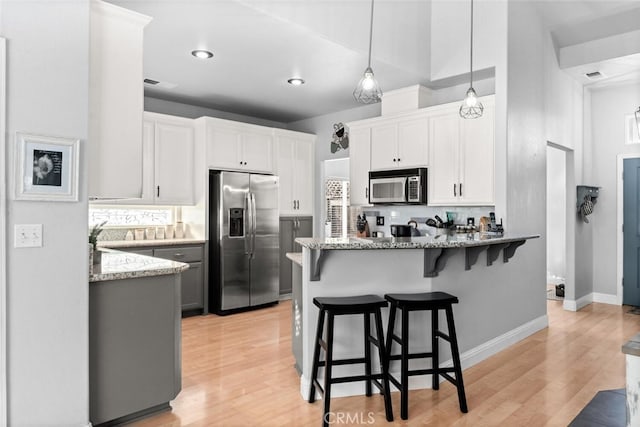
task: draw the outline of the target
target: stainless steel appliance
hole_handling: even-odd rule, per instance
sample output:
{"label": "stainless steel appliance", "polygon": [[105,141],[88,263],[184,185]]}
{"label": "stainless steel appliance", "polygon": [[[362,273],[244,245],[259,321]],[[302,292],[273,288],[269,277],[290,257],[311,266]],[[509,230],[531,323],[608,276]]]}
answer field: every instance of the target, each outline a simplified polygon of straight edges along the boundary
{"label": "stainless steel appliance", "polygon": [[413,168],[411,169],[402,169],[383,171],[375,171],[369,172],[369,202],[373,204],[427,204],[427,168]]}
{"label": "stainless steel appliance", "polygon": [[210,311],[220,314],[227,314],[231,312],[278,302],[279,293],[279,223],[278,200],[278,176],[222,171],[210,171],[209,176],[209,303]]}

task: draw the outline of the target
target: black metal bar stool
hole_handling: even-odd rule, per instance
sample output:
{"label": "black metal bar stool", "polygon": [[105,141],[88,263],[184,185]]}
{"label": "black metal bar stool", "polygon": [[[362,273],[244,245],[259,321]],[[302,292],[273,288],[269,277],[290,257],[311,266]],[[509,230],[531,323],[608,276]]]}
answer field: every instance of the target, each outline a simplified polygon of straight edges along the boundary
{"label": "black metal bar stool", "polygon": [[[309,403],[315,402],[316,387],[321,391],[324,401],[323,426],[329,426],[331,388],[331,384],[359,381],[366,381],[366,396],[372,396],[372,383],[380,390],[384,397],[385,411],[387,421],[393,421],[393,417],[387,372],[388,367],[381,316],[381,308],[388,305],[386,300],[376,295],[364,295],[360,296],[338,297],[317,297],[313,299],[314,304],[320,309],[318,319],[314,351],[309,399]],[[334,360],[333,351],[334,317],[341,315],[353,315],[356,314],[364,314],[364,357],[347,359]],[[332,376],[332,367],[338,365],[359,364],[364,363],[364,375],[358,375],[334,378]],[[380,362],[380,373],[372,373],[371,352],[370,345],[378,346],[378,351]],[[317,379],[319,366],[324,366],[324,387]],[[376,337],[371,335],[370,327],[371,313],[375,318]],[[327,319],[327,326],[326,341],[322,339],[323,335],[325,315]],[[321,346],[325,352],[325,361],[320,361],[320,350]]]}
{"label": "black metal bar stool", "polygon": [[[441,376],[456,386],[458,395],[460,410],[464,413],[468,412],[464,387],[458,347],[453,315],[452,305],[459,302],[457,297],[443,292],[431,292],[427,293],[403,294],[386,294],[385,298],[390,302],[390,309],[386,343],[387,360],[401,360],[401,377],[399,381],[389,373],[389,381],[401,390],[401,419],[408,419],[408,376],[432,374],[432,389],[439,390],[439,376]],[[431,352],[421,353],[409,353],[409,311],[431,311],[431,335],[432,345]],[[438,338],[444,339],[450,343],[453,362],[453,367],[448,368],[440,367]],[[432,358],[432,369],[425,369],[409,370],[409,359]],[[438,329],[438,318],[439,310],[445,310],[448,329],[448,336]],[[394,330],[396,310],[402,310],[401,319],[401,336],[396,335]],[[402,354],[396,355],[391,355],[392,347],[394,341],[400,344]],[[449,374],[454,372],[455,378]]]}

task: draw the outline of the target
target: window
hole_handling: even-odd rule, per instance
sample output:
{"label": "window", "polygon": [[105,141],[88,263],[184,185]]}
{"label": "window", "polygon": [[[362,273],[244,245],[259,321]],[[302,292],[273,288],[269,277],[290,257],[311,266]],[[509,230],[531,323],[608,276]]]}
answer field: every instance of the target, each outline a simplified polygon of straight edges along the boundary
{"label": "window", "polygon": [[353,233],[349,213],[350,209],[349,202],[349,182],[345,180],[335,179],[327,179],[325,182],[325,204],[327,221],[331,223],[330,234],[325,230],[326,237],[345,237]]}
{"label": "window", "polygon": [[99,224],[106,220],[107,222],[106,227],[127,227],[150,226],[162,226],[174,223],[174,207],[155,207],[133,208],[126,208],[111,206],[98,207],[92,206],[89,210],[89,226]]}

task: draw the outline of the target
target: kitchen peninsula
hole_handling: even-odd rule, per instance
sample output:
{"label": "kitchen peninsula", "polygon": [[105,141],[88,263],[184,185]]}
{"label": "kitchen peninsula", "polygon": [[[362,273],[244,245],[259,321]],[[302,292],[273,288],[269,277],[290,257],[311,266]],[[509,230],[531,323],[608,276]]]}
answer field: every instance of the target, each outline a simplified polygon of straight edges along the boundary
{"label": "kitchen peninsula", "polygon": [[182,272],[188,269],[188,264],[158,258],[106,249],[102,251],[102,262],[94,267],[89,279],[89,330],[90,420],[94,426],[114,420],[124,421],[162,410],[170,409],[169,401],[175,398],[181,389],[181,306],[180,289]]}
{"label": "kitchen peninsula", "polygon": [[[302,246],[302,280],[294,283],[294,296],[298,294],[299,301],[294,301],[300,312],[294,314],[301,319],[301,333],[292,338],[299,340],[302,351],[297,356],[296,364],[301,371],[300,390],[304,399],[308,397],[314,337],[318,312],[312,301],[317,296],[347,296],[351,295],[443,291],[457,296],[461,302],[453,307],[463,368],[467,368],[547,326],[545,286],[535,289],[520,284],[518,278],[526,269],[526,258],[541,242],[538,235],[524,234],[507,234],[500,236],[491,236],[472,233],[400,238],[359,238],[329,239],[299,238],[295,241]],[[341,316],[336,322],[334,339],[336,355],[342,358],[361,357],[363,344],[361,338],[362,316]],[[424,333],[430,325],[429,313],[415,311],[411,316],[414,327],[410,332],[411,351],[426,351],[430,349],[430,338]],[[364,383],[335,384],[332,396],[342,396],[364,394]],[[410,377],[410,388],[430,388],[430,376]],[[352,375],[361,367],[337,366],[335,376]],[[444,346],[441,361],[449,360],[448,346]],[[392,361],[390,372],[399,371],[399,365]],[[382,316],[389,315],[386,308]]]}

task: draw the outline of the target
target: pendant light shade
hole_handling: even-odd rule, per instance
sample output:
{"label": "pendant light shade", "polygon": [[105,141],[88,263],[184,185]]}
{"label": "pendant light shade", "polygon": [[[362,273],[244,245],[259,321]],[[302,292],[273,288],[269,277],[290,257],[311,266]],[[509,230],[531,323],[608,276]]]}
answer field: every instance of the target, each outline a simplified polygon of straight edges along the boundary
{"label": "pendant light shade", "polygon": [[460,108],[459,113],[462,118],[469,119],[480,118],[483,114],[484,107],[478,99],[477,95],[473,87],[473,20],[473,0],[471,1],[470,49],[470,86],[467,91],[466,96]]}
{"label": "pendant light shade", "polygon": [[363,77],[361,78],[353,92],[353,96],[359,103],[370,104],[380,102],[382,97],[382,92],[371,67],[371,58],[372,36],[373,22],[374,4],[374,0],[372,0],[371,3],[370,31],[369,40],[368,65],[363,74]]}
{"label": "pendant light shade", "polygon": [[640,105],[637,110],[635,112],[635,118],[638,131],[639,138],[640,136]]}

